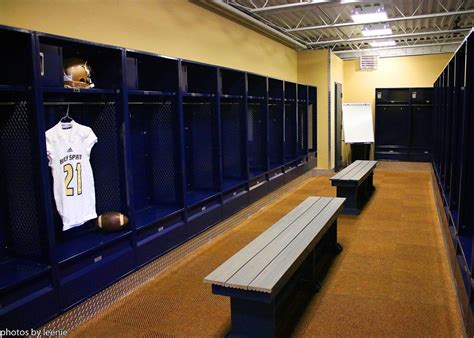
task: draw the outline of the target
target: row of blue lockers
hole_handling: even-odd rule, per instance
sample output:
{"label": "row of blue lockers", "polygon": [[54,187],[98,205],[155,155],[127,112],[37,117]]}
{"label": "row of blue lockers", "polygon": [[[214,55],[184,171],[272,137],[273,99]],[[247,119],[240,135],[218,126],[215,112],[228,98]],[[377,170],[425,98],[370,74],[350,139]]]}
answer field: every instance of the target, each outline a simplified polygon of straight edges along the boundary
{"label": "row of blue lockers", "polygon": [[433,137],[433,165],[449,225],[452,242],[462,277],[462,294],[467,295],[467,299],[472,299],[472,286],[474,231],[474,198],[472,194],[474,186],[474,115],[472,102],[474,93],[472,80],[474,76],[474,37],[471,33],[457,51],[434,84]]}
{"label": "row of blue lockers", "polygon": [[[0,26],[0,39],[9,50],[0,54],[0,63],[7,66],[0,76],[0,271],[0,327],[23,328],[35,327],[84,300],[142,266],[316,166],[316,88],[232,69],[40,33]],[[90,160],[94,176],[97,214],[117,210],[130,218],[130,225],[121,231],[109,233],[98,231],[93,221],[64,232],[53,198],[52,180],[46,154],[45,131],[56,124],[66,113],[77,122],[91,128],[99,139],[92,151]],[[69,57],[81,57],[90,67],[94,89],[64,88],[63,61]]]}

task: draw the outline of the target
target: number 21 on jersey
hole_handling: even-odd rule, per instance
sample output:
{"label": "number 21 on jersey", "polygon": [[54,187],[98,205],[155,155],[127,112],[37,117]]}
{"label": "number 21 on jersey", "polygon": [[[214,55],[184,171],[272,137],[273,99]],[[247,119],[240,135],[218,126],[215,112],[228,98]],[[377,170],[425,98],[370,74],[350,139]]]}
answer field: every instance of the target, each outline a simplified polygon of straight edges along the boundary
{"label": "number 21 on jersey", "polygon": [[[65,188],[66,196],[74,196],[75,194],[74,188],[70,186],[72,181],[74,180],[74,169],[72,165],[68,163],[63,166],[63,171],[66,175],[64,180],[65,184]],[[81,195],[82,193],[82,166],[80,162],[77,162],[75,170],[77,184],[76,185],[76,195]]]}

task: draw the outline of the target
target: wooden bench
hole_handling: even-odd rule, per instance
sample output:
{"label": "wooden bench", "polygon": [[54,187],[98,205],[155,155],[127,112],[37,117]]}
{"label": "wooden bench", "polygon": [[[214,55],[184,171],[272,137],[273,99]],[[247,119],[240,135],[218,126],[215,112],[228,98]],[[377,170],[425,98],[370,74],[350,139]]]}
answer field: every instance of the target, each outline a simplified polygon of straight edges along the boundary
{"label": "wooden bench", "polygon": [[337,187],[337,196],[340,197],[346,198],[346,202],[344,208],[343,213],[346,214],[358,215],[366,201],[370,198],[370,196],[375,189],[373,182],[373,172],[377,164],[377,161],[356,161],[342,170],[330,179],[332,181],[332,185]]}
{"label": "wooden bench", "polygon": [[321,258],[328,258],[341,251],[342,247],[337,242],[337,216],[343,208],[344,199],[331,197],[309,197],[245,247],[221,265],[205,278],[203,282],[212,284],[212,293],[231,297],[231,313],[232,329],[231,336],[271,337],[280,335],[284,326],[282,318],[296,286],[300,284],[303,279],[317,287],[320,281],[318,277],[321,267]]}

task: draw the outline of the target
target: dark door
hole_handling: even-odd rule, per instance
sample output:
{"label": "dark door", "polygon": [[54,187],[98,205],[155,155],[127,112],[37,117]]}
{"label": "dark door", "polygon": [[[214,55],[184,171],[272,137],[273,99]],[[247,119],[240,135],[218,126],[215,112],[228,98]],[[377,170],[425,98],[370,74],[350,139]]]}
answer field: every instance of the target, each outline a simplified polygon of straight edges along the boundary
{"label": "dark door", "polygon": [[343,166],[342,151],[342,95],[342,84],[338,83],[335,83],[335,169],[336,171],[340,170]]}

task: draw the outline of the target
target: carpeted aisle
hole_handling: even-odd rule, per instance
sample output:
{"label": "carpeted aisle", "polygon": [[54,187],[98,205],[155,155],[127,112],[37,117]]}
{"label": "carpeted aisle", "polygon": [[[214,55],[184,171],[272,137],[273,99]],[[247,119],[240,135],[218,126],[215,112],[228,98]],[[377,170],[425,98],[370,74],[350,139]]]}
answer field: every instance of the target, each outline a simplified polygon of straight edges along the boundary
{"label": "carpeted aisle", "polygon": [[[445,255],[440,227],[437,220],[429,170],[386,170],[381,166],[375,171],[374,182],[377,190],[359,217],[343,216],[338,220],[339,241],[344,247],[343,252],[335,259],[319,293],[310,298],[293,331],[295,336],[339,336],[343,337],[392,336],[460,337],[463,333],[447,259]],[[201,282],[205,276],[298,204],[310,195],[335,196],[335,190],[330,184],[327,175],[309,179],[295,192],[283,197],[219,239],[207,245],[181,264],[131,294],[71,333],[71,336],[86,337],[225,336],[230,328],[229,298],[212,295],[210,286]]]}

